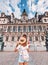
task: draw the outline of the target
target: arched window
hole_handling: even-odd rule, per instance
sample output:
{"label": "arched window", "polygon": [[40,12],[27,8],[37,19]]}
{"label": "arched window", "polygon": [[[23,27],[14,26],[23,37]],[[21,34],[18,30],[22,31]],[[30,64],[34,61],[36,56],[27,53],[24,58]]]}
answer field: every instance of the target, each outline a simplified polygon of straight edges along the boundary
{"label": "arched window", "polygon": [[12,41],[14,41],[14,36],[12,36]]}
{"label": "arched window", "polygon": [[41,36],[41,40],[44,41],[44,36]]}
{"label": "arched window", "polygon": [[47,19],[44,19],[45,22],[47,22]]}
{"label": "arched window", "polygon": [[38,41],[38,36],[35,36],[35,40]]}
{"label": "arched window", "polygon": [[16,36],[18,37],[17,40],[18,42],[20,37],[21,36]]}
{"label": "arched window", "polygon": [[6,41],[8,41],[9,37],[10,36],[6,36]]}

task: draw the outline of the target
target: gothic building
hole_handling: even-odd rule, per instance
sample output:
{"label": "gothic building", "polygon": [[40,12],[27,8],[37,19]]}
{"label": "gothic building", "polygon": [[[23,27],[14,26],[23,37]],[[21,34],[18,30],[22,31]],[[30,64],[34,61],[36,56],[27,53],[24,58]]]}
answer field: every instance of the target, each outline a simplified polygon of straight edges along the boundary
{"label": "gothic building", "polygon": [[41,50],[39,51],[44,50],[46,50],[46,32],[48,32],[48,12],[46,12],[42,15],[38,15],[38,14],[36,11],[35,17],[34,17],[30,19],[28,19],[28,15],[25,10],[22,12],[21,19],[19,19],[15,18],[14,14],[13,13],[10,15],[5,15],[5,13],[1,13],[0,18],[0,38],[2,34],[3,42],[4,42],[4,46],[3,50],[6,51],[13,51],[14,50],[18,40],[19,40],[20,36],[23,36],[21,35],[26,34],[27,36],[27,40],[29,40],[29,41],[32,46],[31,45],[32,50],[35,50],[33,51],[38,50],[36,51]]}

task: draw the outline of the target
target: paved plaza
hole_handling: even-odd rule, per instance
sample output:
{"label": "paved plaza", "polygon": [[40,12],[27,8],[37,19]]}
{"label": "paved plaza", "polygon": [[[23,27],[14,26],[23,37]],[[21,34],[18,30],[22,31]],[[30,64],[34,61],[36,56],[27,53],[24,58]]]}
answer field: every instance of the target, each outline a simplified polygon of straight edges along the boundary
{"label": "paved plaza", "polygon": [[[48,52],[30,52],[29,54],[30,56],[29,65],[48,65]],[[0,52],[0,65],[18,65],[18,53],[14,52]]]}

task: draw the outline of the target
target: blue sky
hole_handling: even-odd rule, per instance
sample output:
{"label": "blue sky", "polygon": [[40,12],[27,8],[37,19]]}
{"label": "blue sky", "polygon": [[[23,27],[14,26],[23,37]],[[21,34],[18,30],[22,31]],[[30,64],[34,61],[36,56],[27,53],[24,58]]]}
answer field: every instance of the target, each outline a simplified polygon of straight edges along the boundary
{"label": "blue sky", "polygon": [[45,11],[48,11],[48,0],[0,0],[0,13],[3,12],[4,12],[8,15],[9,15],[13,12],[16,18],[21,18],[21,15],[24,9],[26,9],[27,15],[28,13],[28,18],[30,18],[34,17],[35,13],[38,12],[38,14],[44,14]]}

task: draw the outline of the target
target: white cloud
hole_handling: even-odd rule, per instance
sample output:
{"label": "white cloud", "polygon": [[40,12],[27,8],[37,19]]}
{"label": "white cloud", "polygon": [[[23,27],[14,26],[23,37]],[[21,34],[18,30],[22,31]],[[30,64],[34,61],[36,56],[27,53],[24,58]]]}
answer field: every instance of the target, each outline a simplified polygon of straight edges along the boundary
{"label": "white cloud", "polygon": [[32,8],[31,5],[33,4],[31,3],[35,1],[33,0],[28,0],[27,5],[28,3],[29,10],[33,9]]}
{"label": "white cloud", "polygon": [[28,17],[29,19],[34,17],[34,15],[30,12],[28,15]]}
{"label": "white cloud", "polygon": [[24,6],[24,5],[25,4],[21,5]]}
{"label": "white cloud", "polygon": [[43,14],[47,9],[46,8],[48,5],[48,0],[39,0],[37,5],[37,9],[38,13],[42,13]]}
{"label": "white cloud", "polygon": [[29,9],[30,13],[29,13],[28,17],[29,19],[34,17],[34,16],[31,12],[35,12],[36,10],[36,5],[34,3],[35,0],[28,0],[27,4],[28,4]]}
{"label": "white cloud", "polygon": [[21,18],[20,14],[21,15],[20,9],[16,6],[15,12],[14,13],[15,17],[20,19]]}
{"label": "white cloud", "polygon": [[13,7],[15,10],[14,14],[16,18],[20,18],[19,19],[21,18],[20,14],[21,16],[20,8],[16,5],[19,4],[20,0],[14,0],[10,2]]}
{"label": "white cloud", "polygon": [[34,12],[36,11],[36,6],[33,2],[31,10]]}
{"label": "white cloud", "polygon": [[0,6],[1,11],[7,13],[5,14],[9,14],[7,12],[8,9],[10,15],[11,11],[12,12],[10,8],[7,4],[6,2],[6,5],[3,1],[2,3],[1,1]]}
{"label": "white cloud", "polygon": [[30,13],[32,10],[32,12],[36,12],[37,10],[38,14],[42,14],[46,11],[48,11],[48,9],[45,8],[48,6],[48,0],[38,0],[37,4],[35,5],[34,1],[36,0],[28,0],[27,4],[28,4],[29,9]]}
{"label": "white cloud", "polygon": [[[11,8],[9,6],[9,2],[15,10],[14,14],[16,18],[20,18],[21,12],[20,13],[20,8],[18,8],[17,4],[21,1],[19,0],[2,0],[0,3],[0,9],[1,11],[6,13],[7,14],[11,14],[12,12]],[[7,11],[8,11],[8,12],[7,13]]]}

